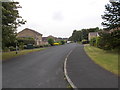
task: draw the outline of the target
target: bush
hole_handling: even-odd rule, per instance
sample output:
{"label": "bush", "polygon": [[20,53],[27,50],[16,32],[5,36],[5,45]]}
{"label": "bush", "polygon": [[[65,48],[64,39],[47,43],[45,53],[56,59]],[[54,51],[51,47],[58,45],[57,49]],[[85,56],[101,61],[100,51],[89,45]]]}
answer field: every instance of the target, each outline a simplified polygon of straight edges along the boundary
{"label": "bush", "polygon": [[3,52],[7,52],[11,50],[7,47],[4,47],[3,50]]}
{"label": "bush", "polygon": [[[113,33],[102,32],[100,34],[99,46],[98,47],[105,50],[111,50],[111,49],[114,49],[115,46],[120,46],[116,44],[116,42],[118,40],[118,37],[117,40],[115,40],[116,35],[113,34]],[[116,44],[116,45],[115,44]]]}
{"label": "bush", "polygon": [[48,42],[51,46],[53,46],[54,40],[51,38],[50,39],[49,37]]}
{"label": "bush", "polygon": [[45,47],[49,47],[49,45],[47,44],[45,45],[43,46]]}
{"label": "bush", "polygon": [[11,46],[9,48],[10,51],[15,51],[17,49],[15,47]]}
{"label": "bush", "polygon": [[24,43],[21,42],[19,45],[19,49],[22,50],[24,49]]}
{"label": "bush", "polygon": [[41,45],[38,47],[42,48],[45,46]]}
{"label": "bush", "polygon": [[110,43],[106,42],[105,43],[105,39],[104,41],[102,37],[94,37],[96,38],[92,38],[90,41],[90,45],[93,46],[106,50],[110,50],[111,48],[111,47]]}
{"label": "bush", "polygon": [[100,42],[101,38],[100,37],[96,37],[96,47],[100,47]]}
{"label": "bush", "polygon": [[40,46],[36,45],[35,44],[34,48],[40,48]]}
{"label": "bush", "polygon": [[96,46],[96,38],[92,38],[90,41],[90,45],[92,46]]}
{"label": "bush", "polygon": [[25,44],[25,45],[30,44],[35,44],[35,42],[34,38],[30,37],[18,37],[17,39],[19,43],[21,42]]}
{"label": "bush", "polygon": [[103,32],[99,33],[100,35],[100,37],[93,38],[90,40],[90,44],[91,46],[95,46],[102,49],[107,50],[111,50],[120,48],[120,30],[116,30],[114,31],[109,33]]}

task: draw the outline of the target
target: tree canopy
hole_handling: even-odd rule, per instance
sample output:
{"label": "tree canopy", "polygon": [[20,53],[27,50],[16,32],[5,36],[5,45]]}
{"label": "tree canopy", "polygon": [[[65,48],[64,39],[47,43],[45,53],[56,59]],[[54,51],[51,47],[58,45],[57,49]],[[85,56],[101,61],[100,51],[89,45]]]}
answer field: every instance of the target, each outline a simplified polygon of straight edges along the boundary
{"label": "tree canopy", "polygon": [[120,2],[110,2],[110,4],[105,5],[105,11],[103,16],[102,14],[102,18],[104,21],[102,23],[103,27],[104,25],[107,30],[113,29],[119,27],[120,27]]}
{"label": "tree canopy", "polygon": [[72,41],[76,42],[84,40],[88,40],[88,33],[91,32],[97,32],[102,30],[97,27],[96,28],[92,28],[79,30],[74,30],[71,37],[69,37],[69,40]]}
{"label": "tree canopy", "polygon": [[52,38],[48,38],[48,43],[52,46],[53,46],[54,40]]}
{"label": "tree canopy", "polygon": [[2,43],[3,49],[5,47],[9,47],[10,46],[15,42],[16,36],[16,31],[17,27],[18,27],[23,24],[25,24],[26,20],[25,22],[19,14],[18,9],[18,8],[22,8],[21,7],[19,4],[19,2],[2,2]]}
{"label": "tree canopy", "polygon": [[119,48],[120,50],[120,2],[116,2],[116,1],[114,2],[110,2],[110,4],[105,5],[105,12],[103,16],[102,14],[102,18],[104,21],[102,23],[103,26],[105,27],[104,30],[103,30],[99,33],[100,37],[98,38],[96,38],[95,42],[92,43],[95,43],[96,41],[97,46],[98,46],[103,49],[109,50]]}

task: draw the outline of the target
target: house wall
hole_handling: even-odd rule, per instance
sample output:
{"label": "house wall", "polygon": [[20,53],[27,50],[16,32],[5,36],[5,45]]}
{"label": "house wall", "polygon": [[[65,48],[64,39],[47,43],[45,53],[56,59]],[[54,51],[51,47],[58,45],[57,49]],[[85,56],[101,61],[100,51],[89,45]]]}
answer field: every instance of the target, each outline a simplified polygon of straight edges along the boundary
{"label": "house wall", "polygon": [[100,34],[96,33],[92,32],[94,33],[90,33],[89,32],[88,37],[89,42],[92,38],[100,36],[98,35]]}

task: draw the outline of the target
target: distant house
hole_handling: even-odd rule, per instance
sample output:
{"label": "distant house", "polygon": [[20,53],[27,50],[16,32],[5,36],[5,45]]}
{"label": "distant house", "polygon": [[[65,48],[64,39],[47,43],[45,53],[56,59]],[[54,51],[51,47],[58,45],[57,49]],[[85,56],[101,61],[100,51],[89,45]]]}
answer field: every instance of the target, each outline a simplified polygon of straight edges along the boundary
{"label": "distant house", "polygon": [[46,37],[42,37],[42,44],[44,45],[48,44],[48,38]]}
{"label": "distant house", "polygon": [[57,38],[51,35],[50,34],[47,38],[47,39],[52,38],[55,42]]}
{"label": "distant house", "polygon": [[41,45],[42,43],[42,34],[41,34],[38,32],[34,30],[27,28],[23,29],[25,30],[20,31],[17,35],[17,37],[32,37],[35,41],[35,45]]}
{"label": "distant house", "polygon": [[42,37],[42,41],[47,42],[48,40],[48,38],[46,37]]}
{"label": "distant house", "polygon": [[88,40],[90,41],[92,38],[97,37],[99,36],[98,32],[90,32],[88,35]]}
{"label": "distant house", "polygon": [[117,28],[113,29],[112,28],[109,32],[111,33],[115,31],[120,30],[120,27]]}
{"label": "distant house", "polygon": [[55,37],[51,35],[47,36],[49,37],[42,37],[42,42],[44,45],[48,44],[48,39],[51,38],[55,41],[56,41],[56,37]]}
{"label": "distant house", "polygon": [[61,41],[62,40],[66,40],[67,42],[68,38],[62,38],[58,37],[58,38],[51,35],[47,36],[49,37],[42,37],[42,41],[44,44],[48,44],[48,39],[51,38],[55,41],[53,42]]}

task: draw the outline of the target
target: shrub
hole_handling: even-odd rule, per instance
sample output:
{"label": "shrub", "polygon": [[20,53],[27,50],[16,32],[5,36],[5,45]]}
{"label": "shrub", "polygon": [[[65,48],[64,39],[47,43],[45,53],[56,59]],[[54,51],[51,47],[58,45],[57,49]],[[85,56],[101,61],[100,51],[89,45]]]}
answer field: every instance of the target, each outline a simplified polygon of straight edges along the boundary
{"label": "shrub", "polygon": [[49,37],[48,42],[51,46],[53,46],[54,40],[51,38],[50,39]]}
{"label": "shrub", "polygon": [[90,45],[92,46],[96,46],[96,38],[92,38],[90,41]]}
{"label": "shrub", "polygon": [[4,47],[3,50],[3,52],[7,52],[11,50],[7,47]]}
{"label": "shrub", "polygon": [[10,51],[15,51],[17,49],[15,47],[11,46],[9,48]]}
{"label": "shrub", "polygon": [[42,48],[45,46],[41,45],[38,47]]}
{"label": "shrub", "polygon": [[23,50],[24,48],[24,43],[20,42],[19,47],[20,50]]}
{"label": "shrub", "polygon": [[39,45],[35,45],[34,48],[40,48],[40,46]]}
{"label": "shrub", "polygon": [[47,44],[45,45],[43,46],[45,47],[49,47],[49,45]]}
{"label": "shrub", "polygon": [[26,45],[29,44],[35,44],[35,42],[34,38],[30,37],[18,37],[17,39],[19,43],[22,42]]}

